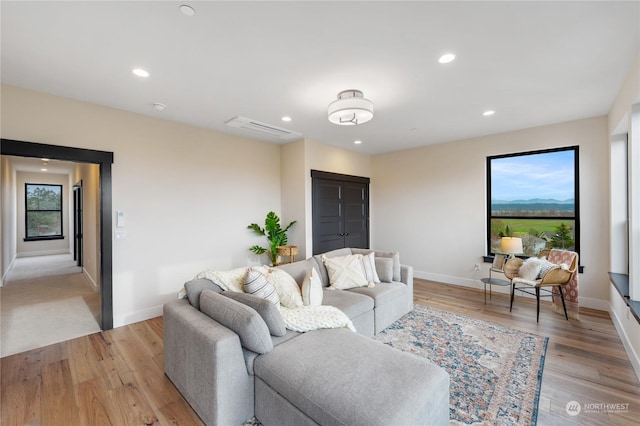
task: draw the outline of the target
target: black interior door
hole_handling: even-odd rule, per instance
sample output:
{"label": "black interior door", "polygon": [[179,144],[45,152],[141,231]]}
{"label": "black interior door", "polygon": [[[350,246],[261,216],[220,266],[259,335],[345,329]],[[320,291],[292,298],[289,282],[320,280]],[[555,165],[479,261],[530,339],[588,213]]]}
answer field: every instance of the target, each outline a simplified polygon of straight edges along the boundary
{"label": "black interior door", "polygon": [[83,266],[83,234],[82,189],[82,182],[76,183],[73,188],[74,200],[74,259],[79,267]]}
{"label": "black interior door", "polygon": [[369,248],[369,178],[360,177],[322,172],[313,170],[312,174],[313,226],[313,253],[317,254],[339,248],[350,247]]}

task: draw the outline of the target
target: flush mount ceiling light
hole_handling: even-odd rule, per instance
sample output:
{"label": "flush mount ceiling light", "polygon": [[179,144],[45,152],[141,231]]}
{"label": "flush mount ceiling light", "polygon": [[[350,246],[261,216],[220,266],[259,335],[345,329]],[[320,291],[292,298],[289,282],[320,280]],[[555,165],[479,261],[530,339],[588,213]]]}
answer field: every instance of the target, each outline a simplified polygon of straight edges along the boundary
{"label": "flush mount ceiling light", "polygon": [[328,118],[332,123],[340,125],[355,125],[365,123],[373,118],[373,103],[369,100],[364,98],[362,91],[353,89],[340,92],[337,97],[338,99],[329,104],[328,109]]}

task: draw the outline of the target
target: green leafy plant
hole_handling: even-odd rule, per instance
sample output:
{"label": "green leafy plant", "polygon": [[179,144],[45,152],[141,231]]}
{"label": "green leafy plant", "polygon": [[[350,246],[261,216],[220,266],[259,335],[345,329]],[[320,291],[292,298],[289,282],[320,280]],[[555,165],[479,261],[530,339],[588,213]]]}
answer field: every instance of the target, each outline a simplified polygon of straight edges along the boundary
{"label": "green leafy plant", "polygon": [[259,255],[265,253],[267,253],[273,265],[275,265],[277,261],[277,247],[282,246],[286,246],[288,241],[286,232],[297,222],[295,220],[290,223],[284,228],[281,227],[280,218],[272,211],[266,215],[264,229],[255,223],[250,224],[247,228],[252,230],[258,234],[266,237],[269,244],[268,248],[257,245],[250,247],[251,251]]}

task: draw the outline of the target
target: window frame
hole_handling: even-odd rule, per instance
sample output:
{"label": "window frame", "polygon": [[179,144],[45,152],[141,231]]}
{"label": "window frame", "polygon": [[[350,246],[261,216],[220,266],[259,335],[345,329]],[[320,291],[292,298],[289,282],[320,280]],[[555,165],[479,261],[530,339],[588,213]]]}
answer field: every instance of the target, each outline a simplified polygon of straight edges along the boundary
{"label": "window frame", "polygon": [[[63,185],[59,184],[41,183],[35,183],[25,182],[25,195],[24,199],[25,205],[25,234],[24,241],[34,241],[53,240],[64,239],[64,221],[63,208],[64,200]],[[60,232],[59,234],[43,236],[29,236],[29,212],[55,212],[59,213],[60,219]],[[29,190],[29,186],[51,187],[55,187],[59,188],[60,195],[60,209],[39,209],[37,210],[29,209],[28,196]]]}
{"label": "window frame", "polygon": [[546,149],[488,156],[486,160],[487,179],[486,180],[487,188],[486,192],[487,196],[486,213],[486,252],[488,257],[493,257],[496,253],[492,252],[491,241],[491,219],[549,219],[549,217],[539,216],[492,216],[492,181],[491,164],[492,160],[506,158],[543,154],[566,151],[573,151],[574,155],[574,218],[566,217],[574,221],[574,243],[575,251],[580,255],[580,202],[579,167],[579,145]]}

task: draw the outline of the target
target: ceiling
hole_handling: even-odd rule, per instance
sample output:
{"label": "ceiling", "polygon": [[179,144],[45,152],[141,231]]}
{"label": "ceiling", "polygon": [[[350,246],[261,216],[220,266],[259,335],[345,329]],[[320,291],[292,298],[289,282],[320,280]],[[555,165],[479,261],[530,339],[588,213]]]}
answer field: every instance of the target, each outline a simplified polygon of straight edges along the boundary
{"label": "ceiling", "polygon": [[[238,115],[301,133],[306,138],[352,150],[375,154],[607,114],[640,47],[640,2],[481,2],[426,2],[246,1],[224,2],[185,1],[181,2],[148,1],[70,2],[1,1],[1,75],[3,83],[196,126],[277,143],[284,142],[223,124]],[[359,89],[374,103],[375,115],[370,122],[356,126],[338,126],[327,121],[327,106],[344,89]],[[449,51],[457,56],[453,63],[439,64],[438,58]],[[187,2],[197,13],[186,17],[178,7]],[[149,78],[136,77],[131,71],[138,66],[150,72]],[[155,101],[167,105],[163,112],[152,108]],[[482,116],[485,110],[496,110],[493,116]],[[284,115],[292,117],[291,122],[280,121]]]}

